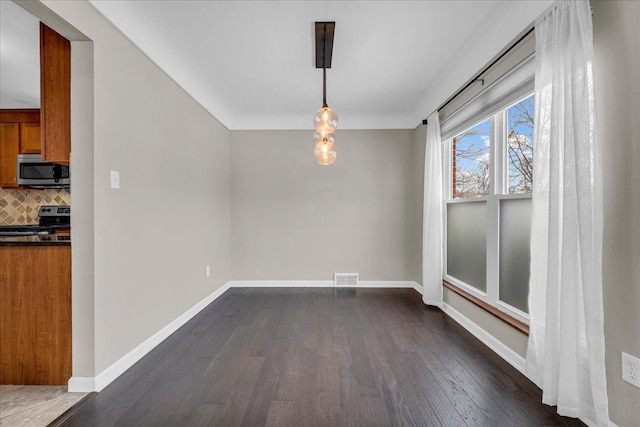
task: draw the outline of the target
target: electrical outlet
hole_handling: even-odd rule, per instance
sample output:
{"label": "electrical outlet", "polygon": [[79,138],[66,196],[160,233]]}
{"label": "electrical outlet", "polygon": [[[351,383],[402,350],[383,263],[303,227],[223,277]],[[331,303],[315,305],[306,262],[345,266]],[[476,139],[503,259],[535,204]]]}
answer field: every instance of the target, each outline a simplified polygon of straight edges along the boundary
{"label": "electrical outlet", "polygon": [[206,277],[210,277],[211,272],[210,270],[210,266],[208,265],[207,264],[205,271]]}
{"label": "electrical outlet", "polygon": [[640,359],[637,358],[626,353],[622,352],[622,379],[639,388],[640,388]]}

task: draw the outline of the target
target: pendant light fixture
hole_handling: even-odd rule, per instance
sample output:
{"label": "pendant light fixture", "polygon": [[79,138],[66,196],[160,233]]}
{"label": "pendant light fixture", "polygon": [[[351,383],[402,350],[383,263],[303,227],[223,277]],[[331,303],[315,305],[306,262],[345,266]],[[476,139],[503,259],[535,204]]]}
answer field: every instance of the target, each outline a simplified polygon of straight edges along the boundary
{"label": "pendant light fixture", "polygon": [[335,162],[337,155],[335,147],[335,139],[334,132],[338,124],[338,116],[336,112],[328,107],[326,100],[326,69],[331,67],[331,63],[333,43],[335,27],[335,22],[315,22],[316,62],[316,68],[323,68],[323,105],[315,114],[313,121],[315,131],[313,135],[314,147],[314,158],[319,165],[330,165]]}

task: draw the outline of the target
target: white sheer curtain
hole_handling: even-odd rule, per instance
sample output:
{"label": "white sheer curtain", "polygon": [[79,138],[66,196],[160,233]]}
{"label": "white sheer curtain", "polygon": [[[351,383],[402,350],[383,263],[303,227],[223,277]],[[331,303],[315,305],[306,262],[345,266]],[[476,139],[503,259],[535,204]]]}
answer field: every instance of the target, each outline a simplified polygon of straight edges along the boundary
{"label": "white sheer curtain", "polygon": [[425,304],[438,306],[442,306],[443,248],[443,191],[442,168],[442,146],[439,117],[436,110],[428,119],[425,153],[424,174],[423,225],[423,249],[422,272],[423,300]]}
{"label": "white sheer curtain", "polygon": [[556,1],[535,23],[536,38],[534,185],[532,200],[531,267],[529,304],[530,316],[530,332],[527,356],[527,374],[543,391],[543,403],[556,406],[559,414],[579,418],[590,425],[609,426],[604,353],[602,277],[603,204],[601,168],[597,133],[593,78],[591,68],[593,53],[591,12],[588,1]]}

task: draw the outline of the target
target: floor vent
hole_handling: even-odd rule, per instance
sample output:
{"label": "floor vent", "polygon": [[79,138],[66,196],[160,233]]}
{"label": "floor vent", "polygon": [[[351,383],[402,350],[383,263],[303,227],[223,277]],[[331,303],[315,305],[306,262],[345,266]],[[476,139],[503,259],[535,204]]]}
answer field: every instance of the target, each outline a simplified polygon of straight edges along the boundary
{"label": "floor vent", "polygon": [[334,273],[334,285],[337,287],[357,287],[358,283],[358,273]]}

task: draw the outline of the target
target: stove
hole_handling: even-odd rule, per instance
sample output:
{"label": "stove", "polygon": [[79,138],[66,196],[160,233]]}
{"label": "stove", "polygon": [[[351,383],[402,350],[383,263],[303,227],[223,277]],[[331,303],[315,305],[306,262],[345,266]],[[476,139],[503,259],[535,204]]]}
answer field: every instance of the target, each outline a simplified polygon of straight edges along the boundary
{"label": "stove", "polygon": [[54,233],[56,228],[70,228],[70,206],[64,205],[58,206],[40,206],[38,215],[40,222],[36,225],[18,225],[0,226],[0,237],[17,236],[42,235],[46,235]]}
{"label": "stove", "polygon": [[64,205],[59,206],[41,206],[38,213],[39,219],[39,226],[57,226],[60,228],[70,228],[70,206]]}

